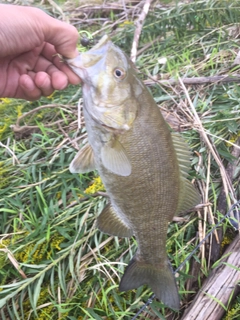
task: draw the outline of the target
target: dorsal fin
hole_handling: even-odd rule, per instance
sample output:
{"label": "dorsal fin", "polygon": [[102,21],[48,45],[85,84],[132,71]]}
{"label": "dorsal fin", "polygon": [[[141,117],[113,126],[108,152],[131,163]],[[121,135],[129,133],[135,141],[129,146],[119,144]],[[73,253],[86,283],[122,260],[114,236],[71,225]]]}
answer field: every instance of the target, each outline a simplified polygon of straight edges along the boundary
{"label": "dorsal fin", "polygon": [[186,177],[187,176],[190,169],[190,162],[191,152],[187,144],[181,136],[181,135],[175,132],[172,132],[171,134],[174,147],[177,157],[181,173],[183,177]]}
{"label": "dorsal fin", "polygon": [[191,183],[190,181],[183,177],[181,177],[180,180],[180,191],[178,205],[176,212],[176,215],[178,215],[183,212],[188,210],[194,207],[202,201],[198,192]]}
{"label": "dorsal fin", "polygon": [[181,136],[181,135],[175,132],[172,132],[172,139],[174,147],[177,157],[180,169],[181,174],[180,181],[180,192],[177,210],[176,212],[177,216],[180,213],[188,210],[200,203],[201,199],[199,194],[190,181],[186,179],[187,176],[190,169],[190,165],[191,152],[187,144]]}

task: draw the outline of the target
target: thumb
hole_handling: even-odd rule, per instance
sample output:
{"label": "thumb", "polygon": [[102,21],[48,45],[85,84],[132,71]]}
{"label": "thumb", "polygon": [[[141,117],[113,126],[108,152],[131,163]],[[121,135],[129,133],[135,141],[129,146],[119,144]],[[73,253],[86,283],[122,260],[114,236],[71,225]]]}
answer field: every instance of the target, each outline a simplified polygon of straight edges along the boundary
{"label": "thumb", "polygon": [[48,24],[44,23],[43,30],[45,41],[51,43],[55,48],[58,53],[65,57],[70,59],[75,57],[79,54],[76,47],[78,42],[79,36],[77,29],[73,26],[67,23],[53,18],[49,16],[48,17],[49,19]]}

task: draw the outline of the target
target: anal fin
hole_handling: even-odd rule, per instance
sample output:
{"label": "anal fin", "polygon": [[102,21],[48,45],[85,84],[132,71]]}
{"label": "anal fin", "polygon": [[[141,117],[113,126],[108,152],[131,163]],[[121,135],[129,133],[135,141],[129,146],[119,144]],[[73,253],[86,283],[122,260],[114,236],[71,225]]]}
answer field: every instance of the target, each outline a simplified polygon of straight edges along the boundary
{"label": "anal fin", "polygon": [[108,204],[103,210],[97,219],[97,226],[99,230],[107,234],[120,237],[130,237],[134,234],[133,233],[132,229],[130,228],[119,218],[111,204]]}

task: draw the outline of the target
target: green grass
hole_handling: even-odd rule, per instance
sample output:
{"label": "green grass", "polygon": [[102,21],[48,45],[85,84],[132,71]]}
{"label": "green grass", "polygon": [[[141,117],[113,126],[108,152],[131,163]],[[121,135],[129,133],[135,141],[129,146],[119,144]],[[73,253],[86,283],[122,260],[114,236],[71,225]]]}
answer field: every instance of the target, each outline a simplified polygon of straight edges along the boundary
{"label": "green grass", "polygon": [[[0,229],[0,318],[5,319],[67,319],[71,320],[90,319],[131,319],[151,294],[150,288],[143,287],[123,293],[119,292],[118,285],[126,265],[134,254],[137,246],[135,239],[122,239],[107,236],[95,229],[94,221],[107,201],[105,195],[96,193],[103,188],[96,183],[97,172],[84,175],[78,174],[73,175],[67,170],[70,163],[86,136],[84,125],[80,131],[77,126],[77,103],[82,94],[80,88],[71,86],[66,90],[35,102],[27,102],[11,99],[0,99]],[[139,49],[144,49],[137,59],[137,65],[144,80],[151,76],[159,75],[164,79],[183,77],[207,76],[227,73],[233,75],[238,72],[238,67],[232,67],[239,45],[239,39],[236,35],[240,12],[238,2],[233,0],[230,6],[228,1],[202,1],[165,8],[157,7],[149,13],[143,29]],[[162,111],[168,114],[174,123],[169,123],[181,131],[193,150],[192,167],[190,173],[205,200],[212,203],[211,212],[217,221],[222,217],[218,210],[218,203],[222,182],[218,164],[199,133],[195,117],[187,101],[182,87],[178,84],[171,86],[155,83],[149,87]],[[239,139],[240,120],[240,90],[238,84],[231,83],[222,85],[212,84],[186,87],[205,130],[209,135],[224,166],[233,161],[232,146]],[[210,269],[210,254],[206,247],[205,253],[198,251],[179,273],[178,284],[183,305],[180,313],[173,313],[161,303],[155,300],[138,319],[180,319],[182,312],[202,284]],[[169,226],[167,248],[169,256],[174,268],[179,266],[202,238],[201,230],[213,228],[207,217],[211,211],[207,208],[205,212],[191,213],[179,222],[172,222]],[[118,12],[110,11],[104,14],[99,10],[95,12],[96,17],[102,17],[109,22],[109,27],[101,31],[101,23],[90,23],[94,16],[79,22],[80,14],[76,9],[76,2],[61,5],[72,22],[80,29],[99,34],[109,33],[116,44],[129,53],[134,31],[133,16],[129,15],[127,23],[123,23],[126,19]],[[240,193],[238,163],[237,171],[231,182],[237,200]],[[191,276],[196,263],[199,267],[198,277],[193,280]],[[57,17],[59,13],[50,5],[46,10]],[[10,126],[17,123],[19,130],[15,134]],[[116,32],[110,25],[118,20],[119,24]],[[223,224],[225,232],[231,228],[227,222]],[[167,61],[164,65],[158,60],[166,56]],[[229,197],[229,205],[235,201]],[[225,319],[235,319],[233,315]],[[159,40],[151,44],[158,36]]]}

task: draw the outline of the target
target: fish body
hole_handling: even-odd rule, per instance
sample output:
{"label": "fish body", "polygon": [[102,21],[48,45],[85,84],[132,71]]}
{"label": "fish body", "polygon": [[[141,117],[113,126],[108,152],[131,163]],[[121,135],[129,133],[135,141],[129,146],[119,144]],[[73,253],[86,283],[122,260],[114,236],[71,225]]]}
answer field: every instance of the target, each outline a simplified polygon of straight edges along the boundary
{"label": "fish body", "polygon": [[138,77],[133,65],[127,56],[105,36],[104,36],[96,46],[74,59],[68,60],[68,64],[83,81],[83,97],[84,103],[83,110],[88,136],[89,143],[82,148],[76,156],[70,166],[70,172],[86,172],[97,169],[100,175],[110,199],[110,203],[104,209],[97,220],[97,225],[100,230],[108,234],[121,237],[135,236],[138,244],[137,252],[129,264],[120,282],[120,290],[125,291],[147,284],[151,287],[157,298],[173,309],[178,309],[180,305],[178,291],[166,251],[166,240],[168,225],[175,214],[192,207],[200,201],[198,194],[186,178],[189,162],[189,150],[178,134],[172,134],[151,94]]}

